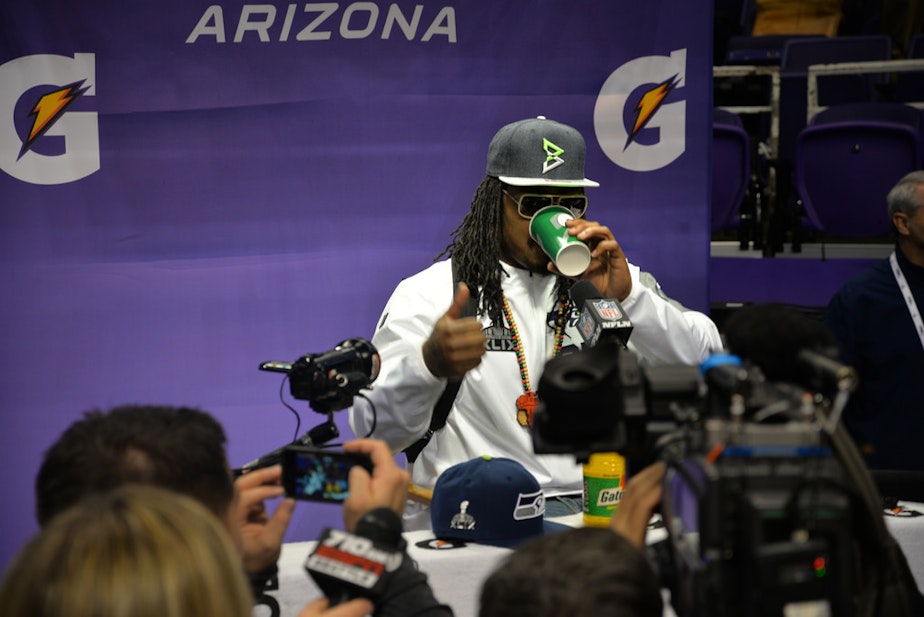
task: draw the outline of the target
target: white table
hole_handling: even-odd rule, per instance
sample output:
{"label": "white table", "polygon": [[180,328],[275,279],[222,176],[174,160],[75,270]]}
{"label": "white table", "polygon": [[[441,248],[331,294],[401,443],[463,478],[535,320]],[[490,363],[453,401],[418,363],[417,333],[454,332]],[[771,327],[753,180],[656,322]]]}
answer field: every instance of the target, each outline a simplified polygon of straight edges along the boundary
{"label": "white table", "polygon": [[920,512],[922,516],[912,517],[898,517],[886,516],[885,519],[887,527],[902,549],[904,553],[919,589],[924,591],[924,503],[908,502],[901,501],[899,504],[910,510]]}
{"label": "white table", "polygon": [[[416,542],[434,538],[432,531],[405,532],[409,555],[418,563],[420,570],[426,574],[438,600],[451,606],[456,617],[476,617],[482,583],[511,549],[473,544],[450,550],[430,550],[417,547]],[[270,593],[279,603],[281,617],[295,617],[306,604],[322,594],[303,568],[304,562],[316,542],[285,543],[279,562],[279,590]],[[916,517],[885,517],[888,528],[903,549],[919,588],[924,590],[924,515]],[[578,515],[554,519],[572,526],[580,526],[582,517]],[[662,528],[650,531],[647,540],[653,542],[661,540],[667,532]],[[899,502],[905,507],[924,513],[924,503]],[[665,590],[665,617],[675,617]],[[254,613],[255,617],[266,617],[270,614],[266,607],[258,607]]]}
{"label": "white table", "polygon": [[[500,560],[510,553],[510,549],[470,543],[463,547],[447,550],[434,550],[417,547],[417,542],[434,538],[433,531],[425,530],[404,533],[410,557],[414,559],[422,572],[426,573],[436,598],[441,602],[451,606],[456,617],[476,617],[478,610],[479,594],[484,579],[493,571]],[[321,596],[320,591],[303,567],[306,558],[315,546],[315,542],[285,543],[279,562],[279,590],[269,593],[279,602],[281,617],[296,617],[301,609],[310,601]],[[255,615],[265,616],[270,613],[264,607],[257,607]]]}

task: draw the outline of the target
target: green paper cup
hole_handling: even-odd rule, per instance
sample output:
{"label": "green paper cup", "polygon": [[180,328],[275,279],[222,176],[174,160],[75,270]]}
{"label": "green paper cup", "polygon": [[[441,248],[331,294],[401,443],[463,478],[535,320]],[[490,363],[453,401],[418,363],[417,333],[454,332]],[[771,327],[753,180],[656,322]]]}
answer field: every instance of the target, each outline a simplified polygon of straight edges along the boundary
{"label": "green paper cup", "polygon": [[583,273],[589,265],[591,260],[591,252],[588,246],[576,237],[569,234],[565,222],[574,218],[570,210],[561,206],[552,205],[538,210],[532,218],[529,225],[529,234],[540,246],[562,273],[567,276],[577,276]]}

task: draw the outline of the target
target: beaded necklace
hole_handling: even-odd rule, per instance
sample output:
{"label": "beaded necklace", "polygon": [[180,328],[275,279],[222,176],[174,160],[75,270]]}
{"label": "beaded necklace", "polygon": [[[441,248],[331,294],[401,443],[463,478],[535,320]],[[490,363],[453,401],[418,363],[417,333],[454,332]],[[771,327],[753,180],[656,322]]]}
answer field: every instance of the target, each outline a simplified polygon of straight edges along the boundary
{"label": "beaded necklace", "polygon": [[[520,336],[506,297],[504,294],[503,299],[503,315],[512,332],[512,341],[518,364],[524,393],[516,399],[517,421],[522,427],[531,427],[533,423],[533,415],[538,402],[537,393],[531,389],[528,371],[525,357],[520,340]],[[568,299],[559,300],[559,307],[556,319],[555,342],[552,356],[555,357],[561,350],[563,343],[565,324],[564,315],[568,308]]]}

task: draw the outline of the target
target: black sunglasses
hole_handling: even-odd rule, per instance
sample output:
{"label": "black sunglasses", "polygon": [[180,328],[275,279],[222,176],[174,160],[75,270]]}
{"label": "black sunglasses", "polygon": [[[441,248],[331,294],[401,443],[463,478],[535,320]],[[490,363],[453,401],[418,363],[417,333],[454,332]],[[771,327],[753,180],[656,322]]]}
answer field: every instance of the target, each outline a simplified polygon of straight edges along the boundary
{"label": "black sunglasses", "polygon": [[542,208],[553,205],[559,205],[570,210],[575,218],[581,218],[587,210],[588,200],[585,195],[558,195],[536,194],[523,194],[516,198],[504,189],[504,194],[510,198],[517,206],[519,215],[524,218],[530,219]]}

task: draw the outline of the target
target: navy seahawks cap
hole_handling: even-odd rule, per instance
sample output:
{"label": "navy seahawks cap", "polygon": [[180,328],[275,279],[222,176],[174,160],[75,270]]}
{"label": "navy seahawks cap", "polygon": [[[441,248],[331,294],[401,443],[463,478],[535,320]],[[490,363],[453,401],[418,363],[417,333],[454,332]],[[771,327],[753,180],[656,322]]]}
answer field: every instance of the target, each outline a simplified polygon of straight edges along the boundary
{"label": "navy seahawks cap", "polygon": [[586,152],[585,140],[577,130],[567,125],[540,116],[505,125],[496,133],[489,146],[487,161],[487,175],[497,177],[505,184],[516,186],[598,187],[599,183],[583,177]]}
{"label": "navy seahawks cap", "polygon": [[439,475],[435,484],[431,504],[431,524],[437,539],[511,547],[529,538],[548,532],[566,530],[568,526],[544,520],[545,500],[541,487],[533,475],[520,463],[511,459],[484,456],[451,466]]}

